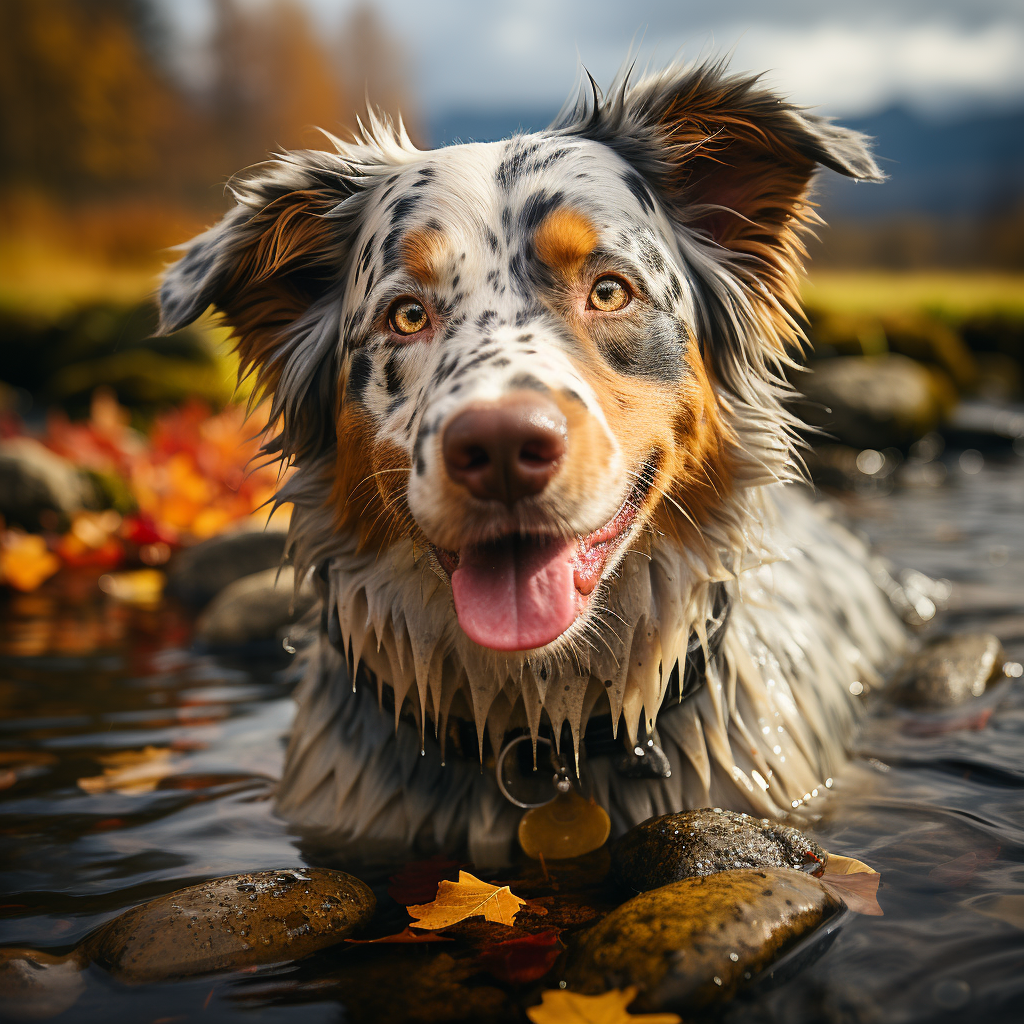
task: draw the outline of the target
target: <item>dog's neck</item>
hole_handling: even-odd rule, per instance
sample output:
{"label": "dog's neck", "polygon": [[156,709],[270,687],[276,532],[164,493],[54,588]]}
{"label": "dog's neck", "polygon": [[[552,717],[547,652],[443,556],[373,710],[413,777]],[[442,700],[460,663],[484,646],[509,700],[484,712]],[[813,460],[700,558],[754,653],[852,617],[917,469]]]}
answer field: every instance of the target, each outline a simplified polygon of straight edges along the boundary
{"label": "dog's neck", "polygon": [[632,745],[642,729],[652,733],[676,667],[681,674],[695,642],[706,653],[708,625],[720,614],[721,581],[766,559],[767,552],[751,550],[747,531],[745,549],[720,549],[713,568],[665,537],[653,536],[626,555],[614,579],[608,581],[597,612],[550,651],[517,653],[496,652],[471,643],[456,624],[448,582],[430,554],[404,539],[381,552],[357,553],[355,541],[342,541],[321,564],[326,632],[348,661],[352,679],[370,679],[382,697],[392,691],[396,723],[403,713],[414,715],[424,736],[429,729],[444,744],[450,717],[473,721],[481,752],[487,735],[494,751],[500,748],[502,736],[511,729],[526,729],[535,739],[543,729],[558,737],[567,723],[576,755],[590,714],[610,714],[615,728],[622,724]]}

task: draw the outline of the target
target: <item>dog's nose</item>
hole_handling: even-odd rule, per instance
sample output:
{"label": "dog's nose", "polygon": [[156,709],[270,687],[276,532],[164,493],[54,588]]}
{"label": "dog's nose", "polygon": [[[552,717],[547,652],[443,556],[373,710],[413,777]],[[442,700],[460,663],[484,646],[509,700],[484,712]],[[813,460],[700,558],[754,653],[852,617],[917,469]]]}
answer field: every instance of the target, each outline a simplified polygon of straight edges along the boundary
{"label": "dog's nose", "polygon": [[567,421],[559,408],[545,396],[531,392],[521,392],[507,396],[498,402],[471,407],[456,416],[444,431],[442,446],[445,465],[449,476],[477,498],[500,501],[511,507],[519,499],[541,492],[556,474],[567,447]]}

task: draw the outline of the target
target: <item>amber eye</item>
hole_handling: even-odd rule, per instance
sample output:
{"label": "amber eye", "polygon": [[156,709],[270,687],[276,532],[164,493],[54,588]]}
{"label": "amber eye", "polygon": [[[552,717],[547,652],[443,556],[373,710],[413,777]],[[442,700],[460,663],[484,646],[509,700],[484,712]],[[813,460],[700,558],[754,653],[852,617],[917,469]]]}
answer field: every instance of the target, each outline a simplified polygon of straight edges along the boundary
{"label": "amber eye", "polygon": [[395,302],[392,306],[389,313],[389,325],[397,334],[408,335],[416,334],[427,327],[429,322],[426,311],[419,301],[409,298],[403,298]]}
{"label": "amber eye", "polygon": [[588,303],[591,307],[603,312],[613,312],[624,308],[630,301],[630,293],[623,281],[617,277],[608,275],[600,278],[594,284],[589,296]]}

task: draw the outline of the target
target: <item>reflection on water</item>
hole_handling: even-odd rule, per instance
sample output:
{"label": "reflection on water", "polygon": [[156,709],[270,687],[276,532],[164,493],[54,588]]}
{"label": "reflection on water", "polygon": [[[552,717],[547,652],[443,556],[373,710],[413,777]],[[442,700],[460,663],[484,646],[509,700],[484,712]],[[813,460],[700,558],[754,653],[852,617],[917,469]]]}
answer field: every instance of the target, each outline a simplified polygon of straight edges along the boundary
{"label": "reflection on water", "polygon": [[[0,815],[2,878],[0,943],[67,951],[102,922],[129,905],[212,876],[302,863],[296,837],[272,813],[269,797],[291,715],[288,664],[230,662],[190,651],[189,623],[170,611],[125,608],[93,599],[95,581],[71,579],[60,592],[15,598],[6,608],[0,641]],[[734,1004],[724,1015],[730,1021],[840,1021],[884,1024],[936,1020],[1014,1020],[1024,998],[1024,685],[1007,683],[964,713],[934,717],[889,712],[869,720],[857,755],[820,811],[813,834],[823,844],[881,870],[883,918],[849,917],[828,954],[781,987]],[[933,629],[986,629],[999,634],[1010,658],[1024,661],[1024,459],[989,460],[982,468],[951,453],[941,487],[937,475],[885,496],[847,498],[843,510],[898,567],[912,566],[955,583],[950,606]],[[190,1020],[204,1009],[208,1019],[339,1020],[335,991],[317,995],[316,969],[338,967],[339,949],[301,968],[302,994],[289,999],[286,978],[229,977],[131,989],[90,967],[84,995],[60,1021]]]}

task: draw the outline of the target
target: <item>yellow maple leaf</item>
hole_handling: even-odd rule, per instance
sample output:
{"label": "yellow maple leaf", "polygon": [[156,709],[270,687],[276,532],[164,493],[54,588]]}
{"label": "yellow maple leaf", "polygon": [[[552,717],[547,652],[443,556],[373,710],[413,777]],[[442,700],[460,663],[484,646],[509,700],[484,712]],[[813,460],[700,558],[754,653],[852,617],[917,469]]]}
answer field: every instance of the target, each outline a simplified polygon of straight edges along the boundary
{"label": "yellow maple leaf", "polygon": [[875,870],[863,862],[855,859],[841,856],[830,853],[824,875],[843,875],[865,873],[876,874]]}
{"label": "yellow maple leaf", "polygon": [[674,1013],[630,1014],[626,1008],[637,996],[637,987],[630,987],[624,990],[615,989],[597,996],[589,996],[565,990],[548,990],[543,993],[541,1005],[527,1008],[527,1017],[535,1024],[631,1024],[636,1021],[642,1024],[681,1024],[681,1018]]}
{"label": "yellow maple leaf", "polygon": [[148,746],[141,751],[120,751],[99,757],[99,761],[106,766],[103,775],[77,779],[78,786],[87,793],[94,794],[106,792],[114,792],[124,795],[135,795],[153,791],[162,779],[174,773],[176,769],[171,762],[171,749]]}
{"label": "yellow maple leaf", "polygon": [[432,930],[446,927],[471,917],[482,916],[488,921],[511,926],[517,913],[526,902],[513,894],[508,886],[499,887],[483,881],[465,871],[460,871],[458,882],[441,881],[434,901],[428,904],[408,906],[407,910],[414,919],[412,927]]}

